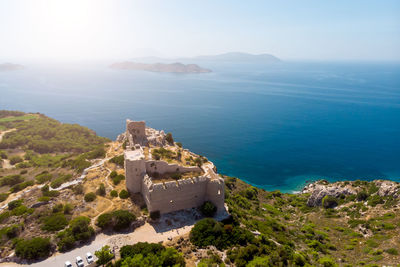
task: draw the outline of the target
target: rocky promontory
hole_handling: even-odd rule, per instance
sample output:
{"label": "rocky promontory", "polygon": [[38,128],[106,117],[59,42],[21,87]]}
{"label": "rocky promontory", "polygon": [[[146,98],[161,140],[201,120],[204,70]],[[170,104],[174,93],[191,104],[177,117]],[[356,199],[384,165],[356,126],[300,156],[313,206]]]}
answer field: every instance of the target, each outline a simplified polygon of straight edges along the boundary
{"label": "rocky promontory", "polygon": [[160,63],[151,64],[143,63],[139,63],[128,61],[124,62],[120,62],[110,65],[110,68],[114,69],[125,70],[138,70],[156,72],[180,73],[207,73],[212,71],[209,69],[202,68],[195,64],[187,64],[177,63],[168,64]]}
{"label": "rocky promontory", "polygon": [[355,195],[360,200],[366,200],[374,196],[381,197],[386,197],[391,196],[394,198],[398,198],[400,195],[400,183],[392,181],[382,180],[375,180],[371,182],[361,181],[343,181],[331,183],[325,180],[320,180],[309,184],[305,186],[301,192],[303,194],[310,194],[306,204],[311,207],[319,206],[323,204],[323,199],[327,196],[338,198],[344,198],[350,195]]}

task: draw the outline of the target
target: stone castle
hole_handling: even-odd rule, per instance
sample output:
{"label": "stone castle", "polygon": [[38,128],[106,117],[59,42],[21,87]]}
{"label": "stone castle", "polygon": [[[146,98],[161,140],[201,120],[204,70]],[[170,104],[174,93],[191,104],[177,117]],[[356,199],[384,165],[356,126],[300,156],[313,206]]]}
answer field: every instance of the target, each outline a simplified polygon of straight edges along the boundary
{"label": "stone castle", "polygon": [[152,151],[161,148],[165,148],[169,151],[176,151],[176,154],[185,154],[189,159],[198,158],[199,156],[185,149],[180,148],[174,144],[168,144],[166,140],[166,134],[162,131],[158,131],[154,129],[146,127],[145,121],[133,121],[127,120],[125,137],[127,142],[125,153],[124,151],[125,163],[126,184],[127,188],[130,193],[141,193],[150,213],[159,211],[161,214],[200,206],[206,201],[210,201],[217,207],[218,211],[224,210],[224,181],[215,171],[215,167],[211,162],[207,161],[197,165],[190,162],[186,162],[169,160],[169,163],[161,158],[157,160],[152,158]]}

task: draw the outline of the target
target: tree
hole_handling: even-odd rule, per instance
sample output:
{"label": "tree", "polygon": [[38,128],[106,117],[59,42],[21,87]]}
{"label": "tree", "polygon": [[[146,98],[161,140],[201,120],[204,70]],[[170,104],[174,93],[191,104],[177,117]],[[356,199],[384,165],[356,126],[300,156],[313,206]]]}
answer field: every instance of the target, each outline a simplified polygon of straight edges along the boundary
{"label": "tree", "polygon": [[96,194],[92,192],[88,193],[87,193],[84,198],[86,202],[91,202],[95,200],[96,198]]}
{"label": "tree", "polygon": [[336,198],[332,196],[328,195],[326,196],[322,199],[322,206],[327,209],[329,208],[333,208],[337,206],[338,204],[338,202]]}
{"label": "tree", "polygon": [[127,190],[121,190],[120,194],[119,192],[119,196],[121,199],[125,199],[129,198],[130,194]]}
{"label": "tree", "polygon": [[99,186],[99,187],[96,192],[96,194],[101,196],[105,196],[106,192],[105,186],[102,182]]}
{"label": "tree", "polygon": [[173,144],[174,142],[174,140],[171,133],[170,132],[166,134],[166,138],[165,139],[169,144]]}
{"label": "tree", "polygon": [[20,240],[17,244],[15,250],[16,255],[21,258],[31,260],[43,258],[48,256],[50,252],[51,248],[51,244],[49,239],[47,238],[36,237],[28,240]]}
{"label": "tree", "polygon": [[116,190],[112,190],[110,193],[110,196],[113,197],[113,198],[118,196],[118,192]]}
{"label": "tree", "polygon": [[111,260],[114,256],[110,249],[111,248],[107,245],[105,245],[99,250],[95,251],[95,253],[94,253],[98,259],[96,262],[99,265],[103,265],[103,266]]}

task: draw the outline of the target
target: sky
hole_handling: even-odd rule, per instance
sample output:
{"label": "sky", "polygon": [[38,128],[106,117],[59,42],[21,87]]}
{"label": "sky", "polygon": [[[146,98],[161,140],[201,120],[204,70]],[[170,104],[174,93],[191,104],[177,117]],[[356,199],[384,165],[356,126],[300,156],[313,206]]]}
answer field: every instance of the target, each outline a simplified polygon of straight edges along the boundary
{"label": "sky", "polygon": [[277,1],[261,0],[206,0],[198,1],[176,0],[0,0],[0,62],[6,60],[50,60],[54,61],[73,60],[96,60],[129,59],[134,57],[147,56],[178,57],[217,54],[236,51],[258,54],[269,53],[286,60],[349,60],[400,61],[400,0],[394,0],[337,0],[333,1],[311,0],[281,0]]}

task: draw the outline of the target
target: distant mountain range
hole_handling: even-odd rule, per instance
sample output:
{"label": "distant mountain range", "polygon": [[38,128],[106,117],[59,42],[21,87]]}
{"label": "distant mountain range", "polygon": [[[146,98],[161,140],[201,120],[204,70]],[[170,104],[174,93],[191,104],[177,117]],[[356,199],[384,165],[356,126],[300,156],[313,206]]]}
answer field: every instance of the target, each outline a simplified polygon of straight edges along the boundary
{"label": "distant mountain range", "polygon": [[8,63],[2,63],[4,64],[0,64],[0,71],[10,71],[24,69],[24,66],[18,64]]}
{"label": "distant mountain range", "polygon": [[110,68],[114,69],[127,70],[139,70],[157,72],[181,73],[206,73],[211,72],[211,70],[202,68],[195,64],[187,64],[187,65],[180,63],[174,63],[170,64],[158,63],[151,64],[147,63],[140,63],[129,61],[120,62],[110,65]]}
{"label": "distant mountain range", "polygon": [[135,58],[134,60],[138,62],[153,63],[160,62],[165,63],[178,62],[189,63],[187,62],[196,63],[202,63],[206,62],[217,63],[217,62],[226,63],[277,63],[282,61],[278,58],[269,54],[253,54],[237,52],[232,52],[216,55],[206,55],[194,57],[178,58],[171,58],[149,57],[145,57]]}

